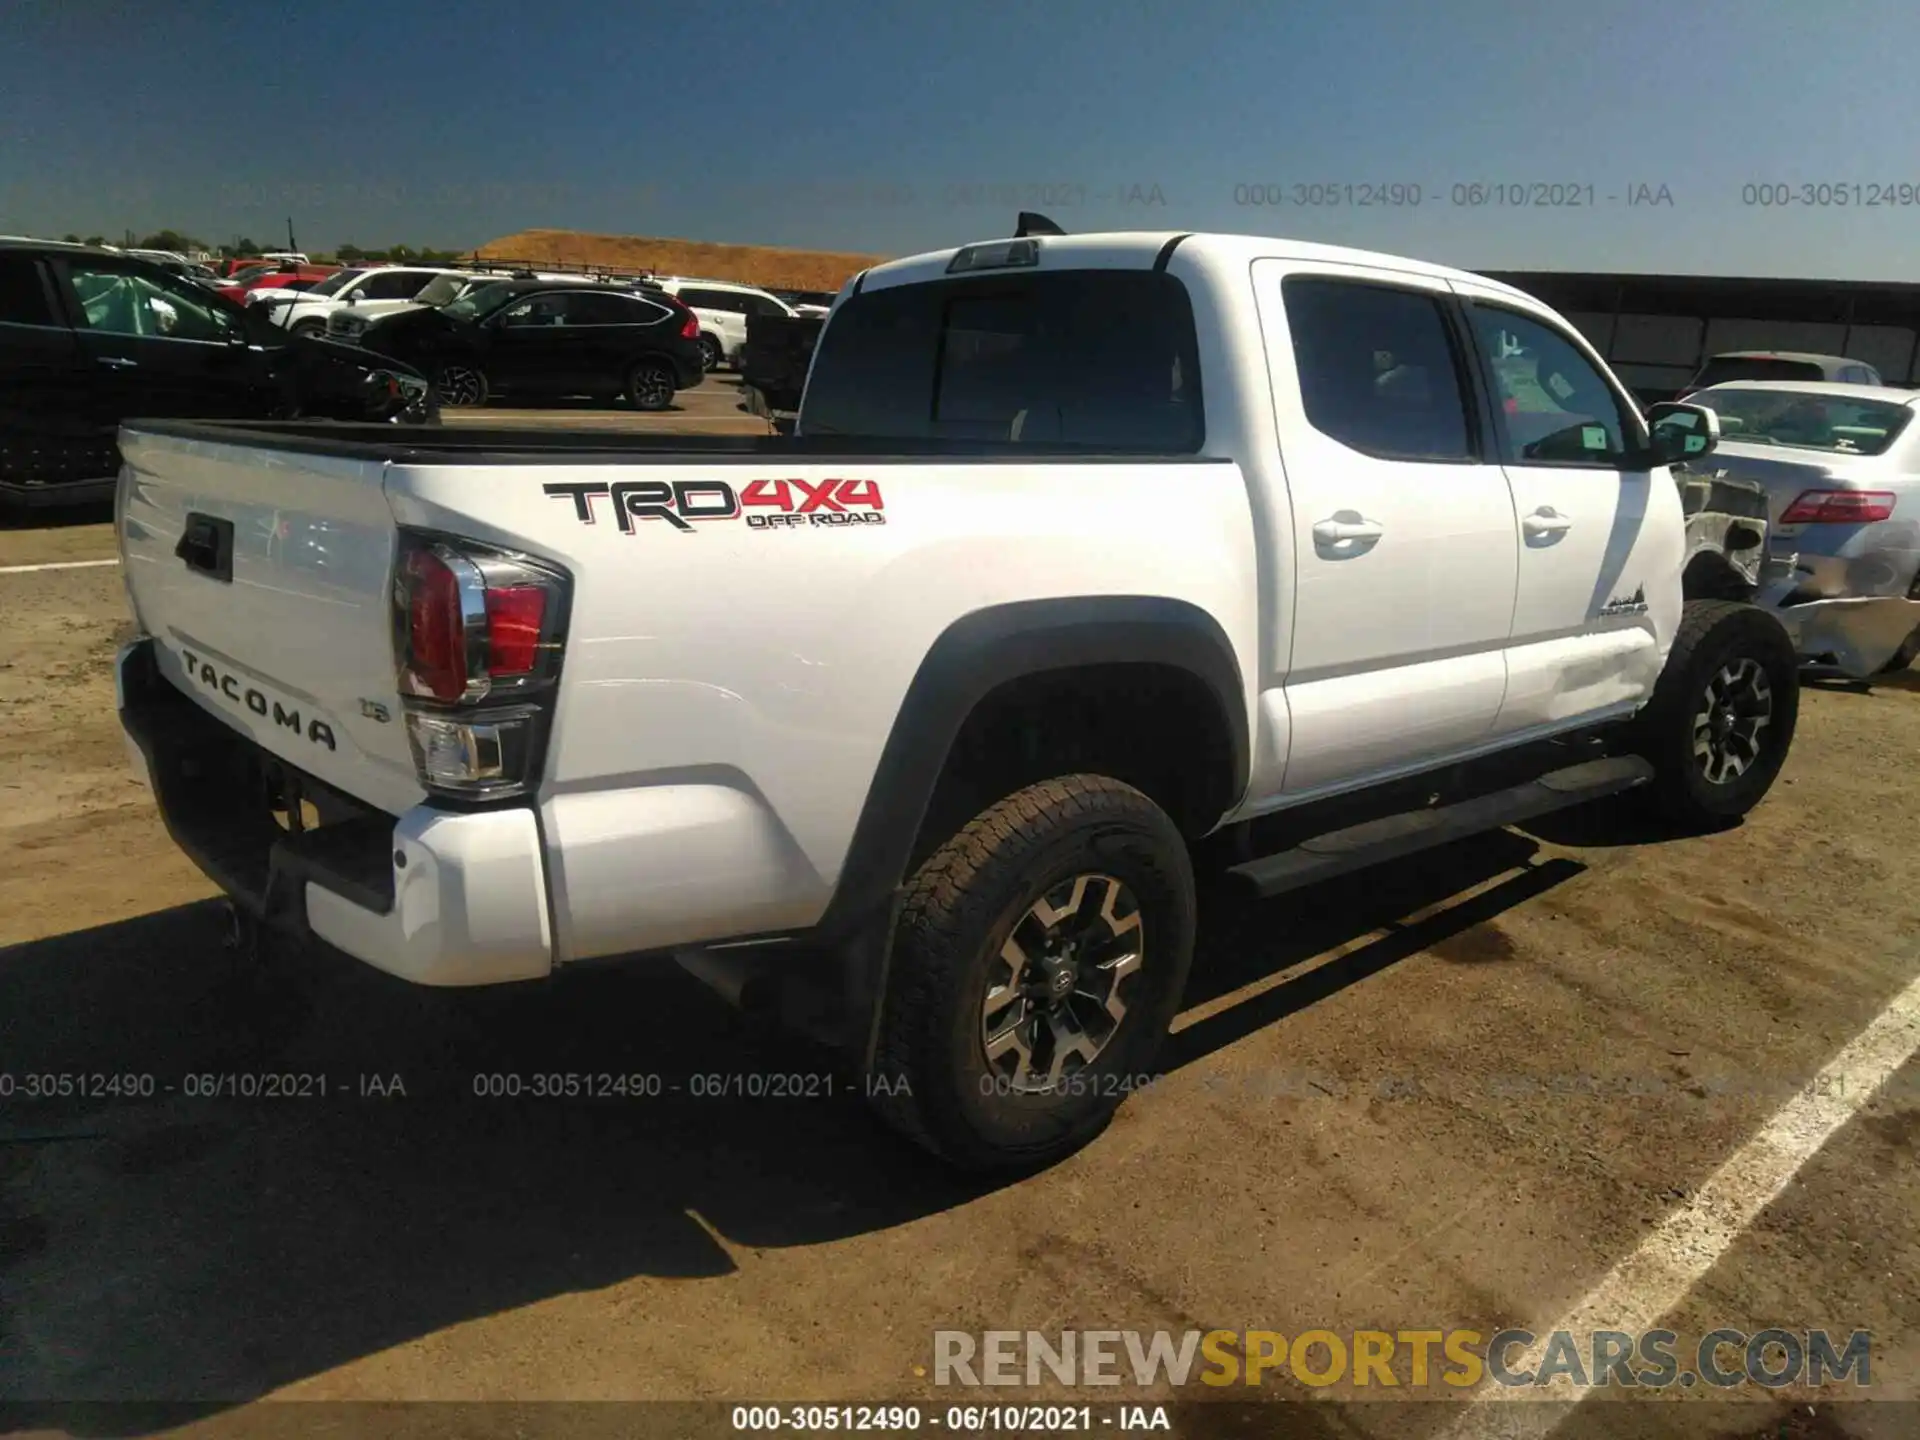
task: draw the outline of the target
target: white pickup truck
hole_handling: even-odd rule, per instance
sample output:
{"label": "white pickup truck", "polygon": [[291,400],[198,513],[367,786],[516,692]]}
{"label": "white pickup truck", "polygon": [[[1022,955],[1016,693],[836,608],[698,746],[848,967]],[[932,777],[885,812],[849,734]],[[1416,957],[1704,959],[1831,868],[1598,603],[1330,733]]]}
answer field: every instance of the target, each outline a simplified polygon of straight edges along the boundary
{"label": "white pickup truck", "polygon": [[1719,433],[1711,411],[1672,403],[1643,414],[1573,327],[1517,290],[1415,260],[1275,239],[1172,233],[995,240],[877,266],[848,283],[825,327],[792,438],[147,421],[125,427],[117,522],[138,639],[119,658],[121,718],[174,836],[245,914],[429,986],[535,981],[592,959],[670,955],[738,998],[763,997],[842,1044],[883,1114],[960,1166],[1042,1163],[1088,1141],[1150,1065],[1180,1001],[1196,937],[1195,858],[1216,856],[1265,894],[1635,786],[1684,826],[1727,824],[1763,798],[1788,752],[1798,709],[1795,658],[1777,619],[1731,595],[1765,524],[1691,507],[1715,540],[1701,548],[1668,462],[1708,454]]}

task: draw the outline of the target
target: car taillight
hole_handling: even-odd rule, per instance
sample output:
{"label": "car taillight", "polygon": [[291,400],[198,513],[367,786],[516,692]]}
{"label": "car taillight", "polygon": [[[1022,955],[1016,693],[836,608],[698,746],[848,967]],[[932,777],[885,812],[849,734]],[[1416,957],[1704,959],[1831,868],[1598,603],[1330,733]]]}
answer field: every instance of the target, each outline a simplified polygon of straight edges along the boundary
{"label": "car taillight", "polygon": [[700,323],[696,314],[690,309],[684,309],[684,322],[680,332],[681,338],[688,339],[698,339],[700,332]]}
{"label": "car taillight", "polygon": [[535,783],[564,646],[564,627],[570,583],[564,572],[529,557],[471,543],[405,535],[397,573],[393,606],[398,687],[407,709],[406,728],[421,782],[428,792],[469,799],[519,795]]}
{"label": "car taillight", "polygon": [[1799,495],[1781,515],[1779,524],[1842,523],[1866,523],[1888,519],[1893,512],[1896,498],[1893,492],[1826,490],[1810,490]]}

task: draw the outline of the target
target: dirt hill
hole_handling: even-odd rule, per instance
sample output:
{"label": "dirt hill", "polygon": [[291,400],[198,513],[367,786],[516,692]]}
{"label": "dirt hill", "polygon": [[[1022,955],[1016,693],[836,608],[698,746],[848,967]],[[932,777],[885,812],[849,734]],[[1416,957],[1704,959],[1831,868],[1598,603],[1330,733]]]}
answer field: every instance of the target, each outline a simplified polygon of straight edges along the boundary
{"label": "dirt hill", "polygon": [[588,234],[561,230],[535,229],[497,239],[480,247],[476,253],[483,259],[526,260],[554,264],[587,264],[731,280],[780,289],[836,290],[852,275],[889,257],[704,242],[680,239]]}

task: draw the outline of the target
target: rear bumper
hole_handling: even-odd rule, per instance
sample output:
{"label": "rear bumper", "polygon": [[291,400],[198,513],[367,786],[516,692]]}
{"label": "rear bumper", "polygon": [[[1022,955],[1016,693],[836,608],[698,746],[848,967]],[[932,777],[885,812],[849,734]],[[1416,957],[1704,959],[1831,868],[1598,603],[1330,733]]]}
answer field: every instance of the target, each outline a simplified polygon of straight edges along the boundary
{"label": "rear bumper", "polygon": [[[167,683],[157,670],[150,638],[123,648],[115,667],[119,712],[133,762],[153,790],[163,820],[178,846],[242,908],[279,930],[323,943],[403,979],[430,986],[471,986],[542,978],[552,969],[553,943],[537,820],[525,807],[459,813],[424,804],[397,816],[380,813],[284,765]],[[312,802],[321,823],[292,834],[273,817],[290,797]]]}
{"label": "rear bumper", "polygon": [[90,504],[113,500],[116,490],[118,477],[110,476],[105,478],[37,484],[0,480],[0,501],[16,506],[32,508]]}

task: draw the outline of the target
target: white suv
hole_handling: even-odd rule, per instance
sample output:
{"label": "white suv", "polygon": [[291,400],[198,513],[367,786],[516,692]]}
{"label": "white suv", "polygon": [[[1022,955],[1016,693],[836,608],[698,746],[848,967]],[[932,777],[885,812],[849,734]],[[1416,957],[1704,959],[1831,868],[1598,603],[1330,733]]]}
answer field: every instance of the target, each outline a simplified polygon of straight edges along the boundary
{"label": "white suv", "polygon": [[261,292],[251,303],[264,308],[274,323],[299,335],[319,335],[327,332],[329,316],[350,306],[356,315],[371,320],[411,306],[416,295],[435,279],[444,276],[464,276],[465,272],[439,267],[383,266],[340,270],[306,291],[283,289]]}
{"label": "white suv", "polygon": [[746,340],[746,323],[749,315],[775,315],[793,317],[797,311],[764,289],[733,282],[674,277],[658,277],[660,286],[692,309],[701,323],[701,341],[706,367],[710,371],[723,362],[737,364]]}

